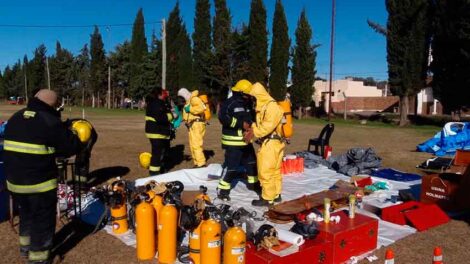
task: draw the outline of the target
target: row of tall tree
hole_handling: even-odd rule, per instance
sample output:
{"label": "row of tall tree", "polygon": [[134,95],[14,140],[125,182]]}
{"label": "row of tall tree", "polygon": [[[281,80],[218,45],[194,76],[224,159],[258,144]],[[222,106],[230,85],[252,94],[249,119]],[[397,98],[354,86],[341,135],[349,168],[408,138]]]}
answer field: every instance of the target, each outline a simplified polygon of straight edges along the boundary
{"label": "row of tall tree", "polygon": [[466,0],[387,0],[386,5],[389,16],[386,29],[375,23],[369,21],[369,25],[377,31],[387,36],[387,57],[389,69],[389,79],[392,92],[400,97],[400,125],[408,123],[407,117],[409,106],[409,99],[413,97],[431,81],[435,97],[439,99],[447,113],[458,113],[464,108],[470,106],[470,1]]}
{"label": "row of tall tree", "polygon": [[[260,82],[268,86],[273,96],[280,101],[286,96],[288,79],[290,71],[292,85],[290,89],[292,102],[298,106],[306,106],[310,104],[315,76],[315,48],[312,44],[312,30],[306,16],[305,9],[301,12],[295,33],[295,45],[291,45],[286,17],[281,0],[276,1],[273,21],[271,45],[269,50],[266,8],[262,0],[252,0],[249,23],[236,27],[232,26],[231,15],[225,0],[214,0],[215,16],[211,16],[211,0],[196,0],[194,24],[194,32],[190,35],[182,19],[178,1],[169,15],[166,27],[167,66],[166,87],[173,96],[180,87],[201,90],[219,99],[225,98],[229,88],[241,79],[247,79],[253,82]],[[89,104],[103,105],[107,97],[109,69],[110,71],[113,103],[126,96],[139,100],[149,94],[153,88],[161,85],[162,57],[162,42],[153,32],[149,46],[145,33],[144,11],[140,8],[134,22],[131,40],[122,43],[106,54],[101,34],[96,26],[90,37],[90,45],[86,44],[76,56],[57,42],[55,54],[47,58],[45,45],[40,45],[34,52],[34,57],[29,61],[27,57],[11,66],[7,66],[0,77],[0,91],[5,96],[31,95],[32,91],[49,85],[76,104]],[[49,66],[50,79],[45,71]]]}

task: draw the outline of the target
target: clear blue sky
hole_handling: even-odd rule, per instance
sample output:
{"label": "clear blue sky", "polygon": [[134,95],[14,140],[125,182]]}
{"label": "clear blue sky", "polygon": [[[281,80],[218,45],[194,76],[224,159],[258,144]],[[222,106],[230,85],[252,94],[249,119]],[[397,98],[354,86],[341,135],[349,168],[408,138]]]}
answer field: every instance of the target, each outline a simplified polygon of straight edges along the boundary
{"label": "clear blue sky", "polygon": [[[132,23],[139,8],[143,8],[146,22],[155,22],[167,17],[177,0],[68,0],[62,1],[42,0],[0,1],[0,25],[10,24],[31,25],[80,25]],[[367,17],[382,24],[386,23],[387,15],[383,0],[337,0],[337,15],[335,73],[335,78],[341,78],[347,75],[362,76],[372,76],[379,79],[387,79],[386,46],[384,37],[373,32],[366,23]],[[0,70],[26,55],[31,59],[33,51],[39,44],[44,43],[48,49],[48,54],[55,53],[55,41],[60,41],[62,46],[76,54],[84,44],[88,42],[93,28],[12,28],[0,26]],[[324,78],[328,72],[331,7],[331,0],[283,0],[288,21],[289,31],[294,43],[294,32],[301,9],[305,6],[309,21],[313,29],[313,43],[322,44],[317,50],[317,71],[319,76]],[[106,50],[112,49],[118,44],[131,37],[132,26],[112,27],[108,33],[105,27],[100,27]],[[233,18],[232,25],[238,25],[249,20],[250,0],[226,0]],[[180,0],[181,13],[189,31],[192,32],[193,27],[195,0]],[[275,0],[264,0],[268,15],[268,31],[272,32],[271,25]],[[147,39],[150,40],[152,30],[159,32],[160,24],[146,25]]]}

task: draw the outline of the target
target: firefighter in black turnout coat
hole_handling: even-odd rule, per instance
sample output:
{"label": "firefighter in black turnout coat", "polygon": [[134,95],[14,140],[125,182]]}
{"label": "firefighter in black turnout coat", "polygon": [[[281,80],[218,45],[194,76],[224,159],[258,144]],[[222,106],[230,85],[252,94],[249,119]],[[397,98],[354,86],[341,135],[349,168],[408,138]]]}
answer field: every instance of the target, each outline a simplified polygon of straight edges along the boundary
{"label": "firefighter in black turnout coat", "polygon": [[60,114],[56,109],[57,103],[57,96],[55,92],[43,89],[38,91],[35,97],[30,100],[26,108],[17,112],[11,117],[5,130],[4,147],[4,162],[7,179],[7,187],[19,209],[19,234],[20,254],[28,258],[30,263],[49,263],[56,223],[57,185],[58,169],[56,165],[56,158],[72,156],[80,151],[81,145],[78,137],[61,121]]}
{"label": "firefighter in black turnout coat", "polygon": [[150,140],[152,151],[152,155],[149,170],[150,177],[151,176],[157,175],[163,172],[163,160],[170,147],[170,141],[174,132],[172,126],[171,122],[174,118],[170,105],[166,100],[168,97],[168,93],[160,88],[156,88],[152,96],[148,100],[145,119],[145,130],[147,138]]}
{"label": "firefighter in black turnout coat", "polygon": [[225,101],[222,105],[219,114],[219,120],[222,125],[222,147],[225,151],[225,158],[222,175],[217,188],[218,198],[226,201],[230,200],[230,191],[235,180],[242,177],[246,179],[248,188],[259,193],[260,189],[257,173],[256,155],[252,143],[244,141],[243,136],[245,129],[250,127],[253,122],[253,108],[251,100],[247,96],[242,93],[243,89],[248,89],[249,83],[239,82],[232,89],[232,96]]}

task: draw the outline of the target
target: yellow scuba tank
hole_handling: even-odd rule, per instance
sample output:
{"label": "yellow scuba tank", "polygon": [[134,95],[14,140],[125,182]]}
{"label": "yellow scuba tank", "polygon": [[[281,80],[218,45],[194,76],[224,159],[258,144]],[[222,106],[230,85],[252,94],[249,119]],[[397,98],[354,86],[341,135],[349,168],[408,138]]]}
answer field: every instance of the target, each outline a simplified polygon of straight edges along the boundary
{"label": "yellow scuba tank", "polygon": [[217,221],[209,213],[208,219],[204,221],[201,225],[201,250],[200,252],[201,264],[221,264],[221,242],[222,237],[221,224]]}
{"label": "yellow scuba tank", "polygon": [[158,223],[159,223],[158,219],[160,214],[160,211],[163,206],[163,198],[159,195],[155,195],[152,200],[151,203],[155,210],[155,218],[156,222],[155,226],[158,227]]}
{"label": "yellow scuba tank", "polygon": [[293,135],[293,123],[292,118],[291,105],[290,101],[286,100],[278,102],[278,105],[282,108],[284,116],[281,122],[281,126],[280,130],[281,136],[288,139],[292,137]]}
{"label": "yellow scuba tank", "polygon": [[164,199],[164,203],[163,207],[159,210],[159,214],[158,221],[159,219],[158,229],[158,260],[160,264],[167,263],[173,263],[176,261],[177,241],[177,232],[178,212],[174,201],[170,195],[166,192]]}
{"label": "yellow scuba tank", "polygon": [[137,257],[139,261],[148,260],[152,260],[155,256],[155,211],[152,205],[148,201],[148,195],[144,193],[141,203],[137,204],[135,215],[136,213],[136,230],[137,252]]}
{"label": "yellow scuba tank", "polygon": [[234,226],[229,228],[226,232],[224,236],[224,245],[223,264],[244,264],[245,262],[246,237],[246,235],[242,228],[237,226]]}
{"label": "yellow scuba tank", "polygon": [[204,117],[205,120],[207,121],[211,119],[211,114],[209,102],[207,95],[204,94],[202,95],[197,96],[201,99],[205,106]]}
{"label": "yellow scuba tank", "polygon": [[120,234],[124,233],[128,231],[127,210],[126,200],[125,185],[124,181],[117,181],[111,184],[112,188],[113,195],[115,195],[114,203],[110,205],[110,209],[112,220],[112,229],[114,234]]}
{"label": "yellow scuba tank", "polygon": [[189,253],[190,263],[193,264],[201,264],[201,258],[200,254],[201,244],[201,226],[204,221],[201,221],[197,228],[190,232],[189,237]]}

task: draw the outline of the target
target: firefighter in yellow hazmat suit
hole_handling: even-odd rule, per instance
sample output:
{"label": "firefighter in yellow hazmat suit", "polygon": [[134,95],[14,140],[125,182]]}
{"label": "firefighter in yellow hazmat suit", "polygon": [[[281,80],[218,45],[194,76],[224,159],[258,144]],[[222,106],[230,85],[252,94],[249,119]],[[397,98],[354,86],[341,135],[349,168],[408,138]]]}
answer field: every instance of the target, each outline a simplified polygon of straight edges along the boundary
{"label": "firefighter in yellow hazmat suit", "polygon": [[269,94],[261,83],[256,83],[243,92],[253,96],[256,100],[256,123],[252,123],[251,130],[245,133],[245,140],[250,140],[256,136],[261,147],[258,149],[257,158],[258,176],[262,189],[261,197],[257,200],[252,201],[252,206],[269,206],[281,201],[282,181],[281,166],[284,153],[285,144],[282,137],[281,124],[283,116],[283,111],[273,98]]}
{"label": "firefighter in yellow hazmat suit", "polygon": [[203,150],[203,139],[205,134],[206,128],[206,121],[204,117],[204,112],[207,106],[205,104],[198,96],[199,92],[196,90],[191,93],[185,88],[181,88],[178,92],[178,96],[184,97],[186,104],[183,109],[183,119],[189,131],[189,142],[191,153],[192,159],[195,167],[202,167],[206,166],[206,161]]}

